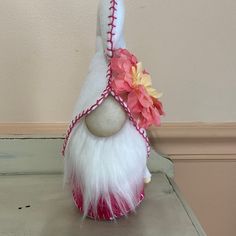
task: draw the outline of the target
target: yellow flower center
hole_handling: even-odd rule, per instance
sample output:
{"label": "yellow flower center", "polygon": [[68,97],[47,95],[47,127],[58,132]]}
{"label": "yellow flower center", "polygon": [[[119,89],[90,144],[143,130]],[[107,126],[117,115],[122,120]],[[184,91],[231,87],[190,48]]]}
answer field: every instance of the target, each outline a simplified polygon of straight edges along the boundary
{"label": "yellow flower center", "polygon": [[137,62],[136,68],[134,65],[132,68],[132,81],[134,86],[143,85],[150,96],[151,96],[158,99],[159,98],[162,96],[162,93],[157,92],[152,86],[151,76],[149,74],[145,73],[143,73],[142,63],[140,61],[138,64]]}

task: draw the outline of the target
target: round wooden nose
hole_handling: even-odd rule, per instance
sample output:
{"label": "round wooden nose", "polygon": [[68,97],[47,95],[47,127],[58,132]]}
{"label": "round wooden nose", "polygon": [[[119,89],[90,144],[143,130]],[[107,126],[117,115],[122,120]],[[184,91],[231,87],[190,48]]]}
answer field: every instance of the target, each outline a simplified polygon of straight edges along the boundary
{"label": "round wooden nose", "polygon": [[125,112],[121,106],[112,96],[108,96],[108,98],[97,108],[87,116],[86,115],[85,122],[90,132],[96,136],[103,137],[107,137],[111,136],[115,134],[122,128],[126,121],[127,117],[126,113]]}

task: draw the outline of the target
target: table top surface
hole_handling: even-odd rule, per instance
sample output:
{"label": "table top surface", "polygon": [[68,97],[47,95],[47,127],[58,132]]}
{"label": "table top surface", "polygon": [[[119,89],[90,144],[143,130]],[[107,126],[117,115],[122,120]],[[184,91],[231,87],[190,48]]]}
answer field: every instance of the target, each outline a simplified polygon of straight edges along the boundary
{"label": "table top surface", "polygon": [[72,236],[77,235],[86,236],[101,235],[105,236],[116,235],[154,236],[158,235],[163,236],[193,236],[202,235],[197,229],[193,219],[187,210],[172,184],[165,174],[161,173],[153,174],[152,182],[145,188],[146,195],[145,199],[139,207],[136,213],[113,222],[100,222],[88,219],[82,221],[80,212],[74,206],[70,192],[62,187],[62,175],[57,174],[37,175],[0,176],[0,236],[11,236],[15,235],[20,236],[50,236],[55,235],[60,236],[65,235]]}

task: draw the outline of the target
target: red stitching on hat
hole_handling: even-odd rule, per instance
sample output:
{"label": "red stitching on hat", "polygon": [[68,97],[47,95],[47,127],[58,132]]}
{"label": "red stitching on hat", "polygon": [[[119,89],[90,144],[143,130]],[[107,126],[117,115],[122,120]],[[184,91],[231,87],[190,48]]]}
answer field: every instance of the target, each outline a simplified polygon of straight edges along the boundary
{"label": "red stitching on hat", "polygon": [[115,35],[114,29],[115,31],[115,27],[116,29],[115,20],[118,18],[115,15],[115,14],[117,10],[116,5],[118,4],[116,0],[111,0],[110,3],[111,5],[109,9],[111,12],[109,16],[108,15],[108,19],[110,19],[110,23],[109,21],[108,26],[109,29],[107,33],[107,51],[107,56],[111,58],[112,56],[113,58],[114,45],[114,41],[113,39]]}

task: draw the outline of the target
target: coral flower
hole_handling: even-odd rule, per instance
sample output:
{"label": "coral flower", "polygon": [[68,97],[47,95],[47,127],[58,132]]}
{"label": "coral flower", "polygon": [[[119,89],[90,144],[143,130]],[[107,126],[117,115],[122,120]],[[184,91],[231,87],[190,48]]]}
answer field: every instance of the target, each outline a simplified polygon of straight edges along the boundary
{"label": "coral flower", "polygon": [[160,116],[164,114],[161,102],[159,102],[156,98],[149,96],[144,86],[143,85],[139,85],[131,91],[128,95],[127,104],[131,112],[139,126],[143,128],[147,128],[151,125],[155,125],[159,126],[160,124]]}
{"label": "coral flower", "polygon": [[133,83],[134,86],[141,85],[143,85],[147,91],[149,95],[155,98],[159,98],[163,95],[162,94],[157,92],[152,86],[151,77],[149,74],[142,69],[142,63],[140,62],[136,64],[138,65],[132,67],[132,71]]}
{"label": "coral flower", "polygon": [[111,61],[112,79],[111,85],[118,95],[121,95],[131,91],[132,89],[132,75],[131,71],[133,66],[136,66],[137,62],[137,58],[127,50],[125,49],[119,49],[114,51],[114,55]]}
{"label": "coral flower", "polygon": [[151,125],[160,125],[160,116],[164,114],[163,108],[161,103],[158,99],[163,95],[157,92],[152,86],[151,77],[142,67],[142,63],[137,61],[137,58],[126,49],[119,49],[115,50],[113,58],[111,60],[111,65],[112,75],[111,88],[115,91],[117,95],[121,96],[126,103],[139,127],[143,128],[147,128]]}

